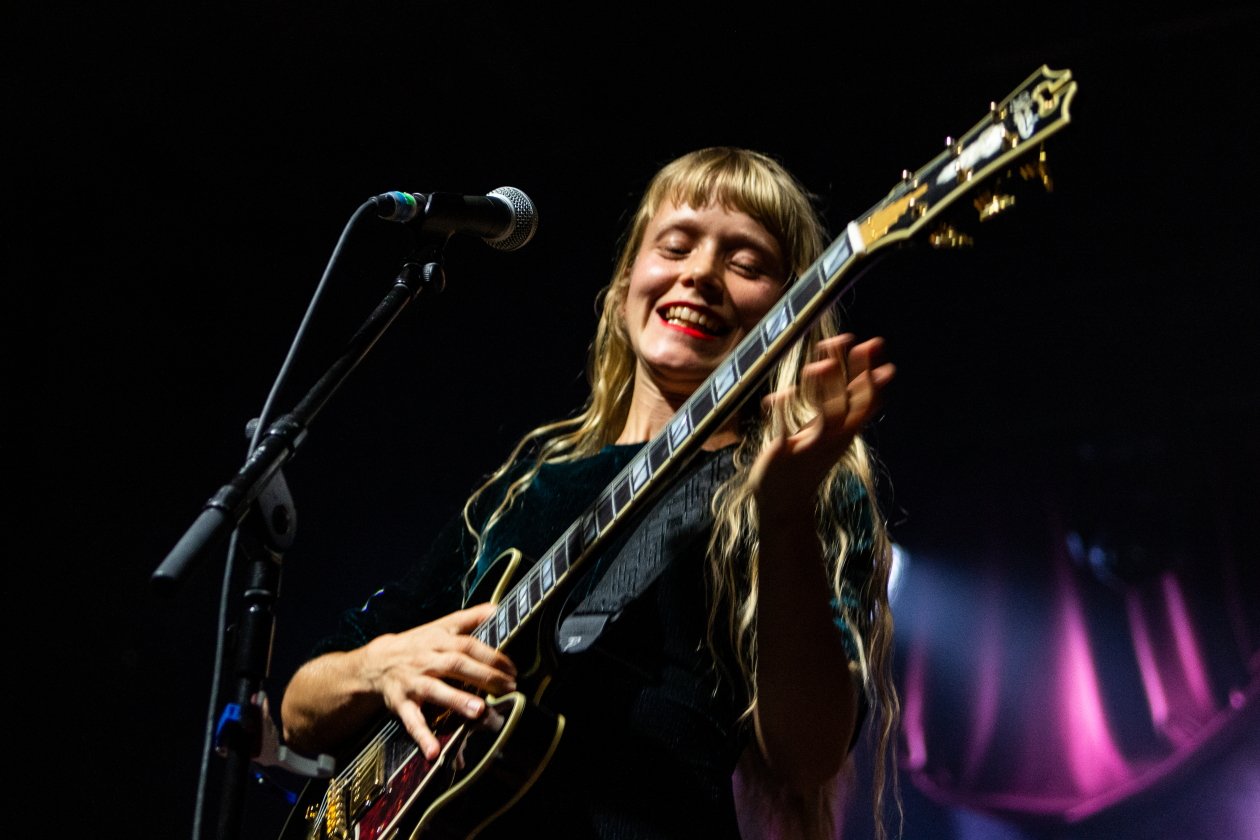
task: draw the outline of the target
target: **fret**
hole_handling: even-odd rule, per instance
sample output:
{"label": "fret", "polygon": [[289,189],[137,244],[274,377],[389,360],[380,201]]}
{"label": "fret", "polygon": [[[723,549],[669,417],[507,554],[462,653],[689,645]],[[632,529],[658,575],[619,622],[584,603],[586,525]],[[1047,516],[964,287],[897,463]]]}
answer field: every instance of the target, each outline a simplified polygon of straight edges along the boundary
{"label": "fret", "polygon": [[575,526],[570,528],[562,542],[561,546],[565,554],[566,561],[565,566],[566,569],[571,567],[577,563],[583,552],[583,535],[581,530]]}
{"label": "fret", "polygon": [[541,571],[540,584],[543,593],[549,592],[553,587],[555,582],[553,563],[547,558],[550,556],[545,556],[542,562],[540,562]]}
{"label": "fret", "polygon": [[764,348],[759,331],[755,331],[747,337],[732,355],[741,377],[746,376],[753,367],[764,355]]}
{"label": "fret", "polygon": [[509,634],[509,629],[507,621],[507,611],[503,608],[498,608],[495,615],[496,621],[495,627],[499,642],[506,641]]}
{"label": "fret", "polygon": [[668,442],[664,436],[659,435],[650,445],[648,452],[648,458],[652,473],[657,474],[667,461],[669,457],[670,451]]}
{"label": "fret", "polygon": [[530,613],[531,605],[530,578],[526,578],[517,588],[517,615],[522,619]]}
{"label": "fret", "polygon": [[698,426],[714,407],[715,403],[713,388],[702,386],[689,403],[689,412],[693,422],[693,426]]}
{"label": "fret", "polygon": [[[594,507],[595,514],[592,521],[597,523],[599,532],[607,529],[612,522],[614,517],[614,513],[611,496],[607,488],[599,497]],[[588,541],[588,545],[593,542],[593,538]]]}
{"label": "fret", "polygon": [[499,610],[505,615],[504,623],[508,629],[508,635],[520,625],[520,615],[517,609],[517,600],[510,592],[505,600]]}
{"label": "fret", "polygon": [[589,509],[583,516],[580,523],[583,550],[587,547],[593,545],[598,534],[597,527],[594,514]]}
{"label": "fret", "polygon": [[498,648],[501,640],[495,631],[494,617],[492,616],[488,621],[476,630],[476,636],[484,643],[491,647]]}
{"label": "fret", "polygon": [[729,358],[714,371],[711,377],[713,384],[713,392],[719,400],[726,395],[738,380],[738,376],[733,359]]}
{"label": "fret", "polygon": [[668,437],[672,450],[676,451],[686,439],[691,430],[690,419],[685,412],[679,412],[668,426]]}
{"label": "fret", "polygon": [[628,479],[623,476],[617,480],[613,489],[612,496],[615,513],[620,513],[629,501],[631,497],[629,483]]}
{"label": "fret", "polygon": [[762,329],[768,346],[785,330],[790,322],[790,315],[781,302],[769,312],[763,321]]}
{"label": "fret", "polygon": [[822,290],[823,279],[816,265],[808,271],[804,276],[793,285],[787,296],[794,313],[799,313],[805,311],[813,300]]}
{"label": "fret", "polygon": [[772,318],[776,317],[776,313],[781,311],[785,327],[789,324],[797,321],[797,317],[802,309],[793,305],[793,300],[790,295],[784,294],[776,306],[775,309],[768,313],[767,317]]}
{"label": "fret", "polygon": [[576,557],[571,557],[565,553],[562,545],[556,545],[547,553],[548,563],[557,584],[571,566],[576,561]]}
{"label": "fret", "polygon": [[629,466],[629,473],[631,488],[636,495],[646,483],[649,477],[649,468],[647,459],[644,453],[640,453],[632,461]]}
{"label": "fret", "polygon": [[529,589],[530,604],[537,604],[541,602],[544,592],[540,575],[542,571],[537,565],[529,571],[527,578]]}
{"label": "fret", "polygon": [[825,252],[816,264],[821,275],[820,280],[825,282],[833,278],[852,254],[852,250],[849,240],[849,233],[846,229],[845,234],[841,234]]}

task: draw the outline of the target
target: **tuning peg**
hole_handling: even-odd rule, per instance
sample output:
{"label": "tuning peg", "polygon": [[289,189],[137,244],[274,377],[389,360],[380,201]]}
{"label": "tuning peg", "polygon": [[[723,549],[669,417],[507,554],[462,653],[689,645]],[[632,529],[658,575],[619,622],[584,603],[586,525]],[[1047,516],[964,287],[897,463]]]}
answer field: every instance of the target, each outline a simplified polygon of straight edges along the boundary
{"label": "tuning peg", "polygon": [[1002,127],[1002,141],[1007,149],[1013,149],[1020,144],[1020,139],[1018,135],[1010,130],[1006,123],[1009,113],[1007,107],[1000,107],[995,101],[989,101],[990,117],[994,125]]}
{"label": "tuning peg", "polygon": [[928,236],[929,244],[935,248],[946,248],[955,249],[972,246],[975,240],[970,236],[961,232],[952,226],[944,223]]}
{"label": "tuning peg", "polygon": [[1053,183],[1047,160],[1046,152],[1044,146],[1040,150],[1036,161],[1022,164],[1018,170],[1024,180],[1039,180],[1046,192],[1053,192]]}
{"label": "tuning peg", "polygon": [[[945,137],[945,144],[950,153],[956,159],[961,157],[963,151],[964,145],[961,140],[956,140],[951,136]],[[955,173],[958,183],[965,183],[971,180],[974,171],[972,167],[959,165],[955,163]]]}
{"label": "tuning peg", "polygon": [[1016,200],[1013,195],[986,191],[978,196],[973,203],[979,214],[979,219],[982,223],[994,217],[1013,206]]}
{"label": "tuning peg", "polygon": [[925,215],[928,208],[926,203],[919,201],[916,196],[911,195],[908,199],[906,205],[906,212],[912,219],[916,220],[921,218]]}

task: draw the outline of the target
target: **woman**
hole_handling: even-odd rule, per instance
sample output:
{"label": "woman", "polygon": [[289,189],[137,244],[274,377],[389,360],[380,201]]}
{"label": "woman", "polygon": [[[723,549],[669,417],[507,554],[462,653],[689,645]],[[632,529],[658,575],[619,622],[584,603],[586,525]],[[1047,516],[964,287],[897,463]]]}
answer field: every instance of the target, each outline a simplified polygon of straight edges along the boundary
{"label": "woman", "polygon": [[[892,624],[886,597],[890,551],[877,511],[870,458],[859,436],[894,369],[880,360],[881,342],[839,335],[829,313],[778,364],[761,399],[753,399],[706,440],[679,485],[707,469],[716,477],[695,538],[663,540],[668,561],[650,587],[617,615],[590,650],[560,656],[541,702],[567,718],[559,748],[522,800],[493,821],[482,836],[508,836],[521,826],[540,826],[559,837],[735,837],[753,802],[736,803],[730,783],[737,766],[786,833],[822,837],[832,829],[831,795],[868,710],[877,711],[876,816],[898,703],[888,673]],[[519,674],[508,656],[471,635],[494,611],[488,603],[462,606],[468,587],[507,546],[537,558],[676,411],[820,253],[826,242],[810,196],[780,164],[765,155],[741,149],[713,148],[690,153],[665,166],[652,180],[629,227],[612,282],[606,289],[590,362],[591,394],[580,414],[532,431],[466,504],[463,528],[449,528],[411,573],[344,617],[340,628],[290,680],[281,711],[288,746],[306,752],[341,750],[379,715],[393,713],[430,759],[440,752],[431,718],[448,710],[474,720],[487,712],[484,696],[512,691]]]}

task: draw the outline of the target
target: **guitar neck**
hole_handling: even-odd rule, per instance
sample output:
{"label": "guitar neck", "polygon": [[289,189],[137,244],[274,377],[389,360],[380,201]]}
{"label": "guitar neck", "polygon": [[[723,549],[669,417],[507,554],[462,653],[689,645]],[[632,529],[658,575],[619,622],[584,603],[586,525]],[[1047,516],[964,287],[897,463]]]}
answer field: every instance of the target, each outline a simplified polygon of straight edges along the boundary
{"label": "guitar neck", "polygon": [[657,436],[647,443],[512,589],[501,598],[496,612],[473,632],[484,643],[499,648],[511,641],[530,617],[574,579],[576,570],[590,557],[598,553],[629,524],[636,519],[767,376],[771,368],[820,316],[824,309],[856,281],[844,284],[838,281],[865,251],[858,227],[851,223],[749,333],[684,403]]}

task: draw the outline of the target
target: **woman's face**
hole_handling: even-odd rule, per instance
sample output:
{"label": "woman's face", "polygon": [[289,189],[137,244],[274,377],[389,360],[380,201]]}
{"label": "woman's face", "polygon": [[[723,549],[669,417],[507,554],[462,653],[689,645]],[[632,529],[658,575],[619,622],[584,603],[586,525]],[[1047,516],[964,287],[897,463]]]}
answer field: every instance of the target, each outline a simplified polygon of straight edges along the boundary
{"label": "woman's face", "polygon": [[665,394],[688,396],[761,319],[782,293],[787,274],[780,244],[761,224],[743,212],[727,210],[714,203],[701,208],[664,202],[645,228],[643,239],[631,269],[623,315],[630,342],[637,360],[637,376],[648,376]]}

